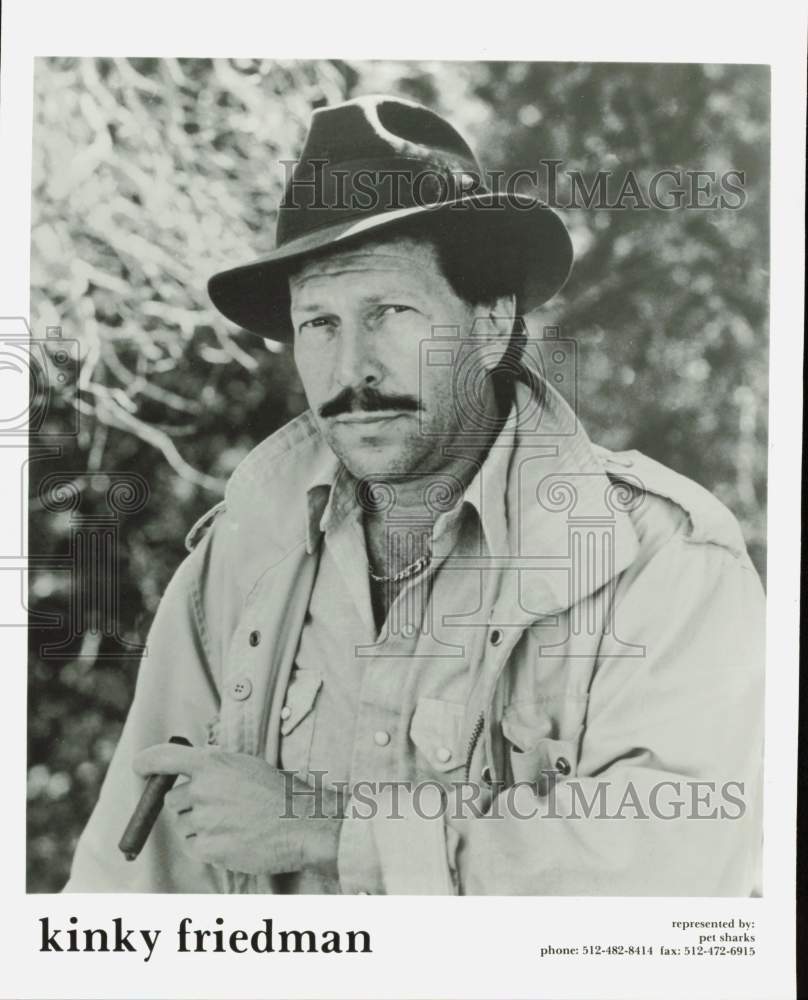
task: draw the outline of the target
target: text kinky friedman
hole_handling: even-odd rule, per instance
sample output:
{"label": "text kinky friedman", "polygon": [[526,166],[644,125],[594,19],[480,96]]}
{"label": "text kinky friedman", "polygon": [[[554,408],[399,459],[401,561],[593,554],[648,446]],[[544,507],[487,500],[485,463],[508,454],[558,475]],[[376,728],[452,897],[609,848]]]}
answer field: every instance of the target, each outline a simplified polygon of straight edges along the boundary
{"label": "text kinky friedman", "polygon": [[[259,927],[251,931],[240,929],[226,930],[223,917],[215,917],[215,928],[195,928],[191,917],[182,917],[176,931],[176,952],[181,953],[303,953],[360,954],[372,952],[370,933],[365,930],[337,930],[277,929],[270,918],[264,918]],[[140,953],[145,963],[150,960],[163,931],[159,929],[138,929],[125,927],[123,917],[112,918],[109,927],[79,928],[77,916],[70,916],[66,927],[53,926],[49,917],[40,918],[41,935],[40,952],[61,953]]]}

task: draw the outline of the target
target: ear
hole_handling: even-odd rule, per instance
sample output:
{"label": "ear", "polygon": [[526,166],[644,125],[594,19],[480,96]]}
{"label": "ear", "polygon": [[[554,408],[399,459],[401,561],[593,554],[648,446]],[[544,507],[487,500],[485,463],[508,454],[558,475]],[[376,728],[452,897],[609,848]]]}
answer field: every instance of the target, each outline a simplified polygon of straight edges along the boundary
{"label": "ear", "polygon": [[516,315],[516,300],[514,295],[500,297],[490,305],[488,311],[487,326],[490,349],[485,351],[484,364],[488,370],[492,370],[500,364],[510,342]]}

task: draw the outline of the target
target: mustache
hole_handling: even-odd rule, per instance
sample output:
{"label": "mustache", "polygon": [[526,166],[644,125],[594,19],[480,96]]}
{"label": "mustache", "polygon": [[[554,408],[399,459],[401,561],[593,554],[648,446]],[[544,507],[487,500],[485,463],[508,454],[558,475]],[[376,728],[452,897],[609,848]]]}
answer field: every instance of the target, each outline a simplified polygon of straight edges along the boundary
{"label": "mustache", "polygon": [[351,387],[346,387],[330,400],[320,406],[318,411],[321,417],[327,418],[354,411],[377,412],[386,410],[416,412],[421,408],[419,402],[411,396],[392,394],[385,394],[371,387],[362,387],[358,390]]}

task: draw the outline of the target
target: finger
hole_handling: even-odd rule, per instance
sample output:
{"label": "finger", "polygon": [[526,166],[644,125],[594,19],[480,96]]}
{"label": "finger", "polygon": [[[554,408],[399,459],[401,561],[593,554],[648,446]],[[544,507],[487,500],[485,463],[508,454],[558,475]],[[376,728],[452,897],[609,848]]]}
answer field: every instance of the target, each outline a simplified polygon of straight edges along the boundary
{"label": "finger", "polygon": [[179,746],[174,744],[165,743],[149,747],[137,754],[133,761],[134,771],[144,777],[156,774],[182,775],[192,776],[201,764],[205,753],[203,749]]}
{"label": "finger", "polygon": [[184,840],[191,839],[197,835],[198,831],[195,827],[193,812],[192,810],[182,814],[175,814],[172,818],[172,823],[179,837]]}
{"label": "finger", "polygon": [[186,781],[178,784],[166,794],[164,802],[166,807],[177,814],[181,814],[187,812],[191,807],[191,799],[190,782]]}
{"label": "finger", "polygon": [[199,840],[195,831],[189,831],[181,835],[181,844],[184,851],[188,857],[198,861],[197,853],[198,851]]}

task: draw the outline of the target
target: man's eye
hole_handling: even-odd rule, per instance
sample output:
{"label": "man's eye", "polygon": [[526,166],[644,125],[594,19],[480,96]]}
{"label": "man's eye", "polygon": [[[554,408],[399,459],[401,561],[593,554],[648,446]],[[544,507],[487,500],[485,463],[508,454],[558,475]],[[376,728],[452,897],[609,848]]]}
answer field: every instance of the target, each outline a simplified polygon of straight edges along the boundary
{"label": "man's eye", "polygon": [[302,331],[308,328],[321,328],[330,325],[331,321],[328,317],[317,317],[301,323],[299,329]]}
{"label": "man's eye", "polygon": [[408,311],[411,311],[411,307],[401,304],[390,304],[388,305],[382,306],[380,311],[382,316],[396,314]]}

